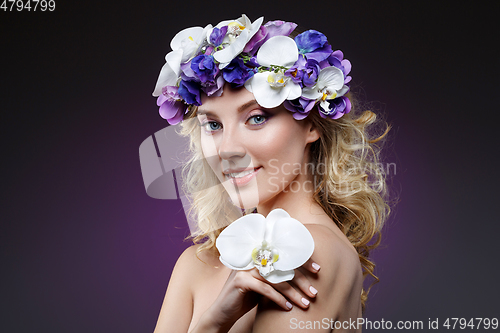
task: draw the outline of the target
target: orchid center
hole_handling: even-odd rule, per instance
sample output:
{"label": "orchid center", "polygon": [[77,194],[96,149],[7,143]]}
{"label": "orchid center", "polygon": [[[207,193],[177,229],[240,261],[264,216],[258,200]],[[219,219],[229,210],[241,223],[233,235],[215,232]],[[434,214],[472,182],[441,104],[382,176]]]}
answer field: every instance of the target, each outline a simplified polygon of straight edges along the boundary
{"label": "orchid center", "polygon": [[276,88],[281,88],[285,86],[287,86],[286,85],[290,79],[289,77],[285,76],[283,71],[282,70],[277,72],[270,72],[268,76],[267,81],[271,87]]}
{"label": "orchid center", "polygon": [[252,250],[252,259],[255,265],[259,270],[260,274],[263,276],[268,276],[274,269],[273,264],[278,261],[279,257],[278,250],[268,245],[266,241],[264,240],[261,245],[257,247]]}

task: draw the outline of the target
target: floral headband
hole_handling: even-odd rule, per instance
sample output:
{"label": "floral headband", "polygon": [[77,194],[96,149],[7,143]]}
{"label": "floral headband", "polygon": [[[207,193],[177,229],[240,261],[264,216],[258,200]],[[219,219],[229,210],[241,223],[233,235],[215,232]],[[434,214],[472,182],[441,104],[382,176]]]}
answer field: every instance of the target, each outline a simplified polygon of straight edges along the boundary
{"label": "floral headband", "polygon": [[266,108],[275,108],[283,103],[286,109],[292,112],[295,119],[304,119],[315,106],[323,118],[338,119],[351,110],[351,103],[345,95],[349,90],[351,64],[340,50],[333,51],[324,34],[314,30],[305,31],[293,39],[287,36],[298,26],[294,22],[272,21],[262,25],[263,16],[252,23],[244,13],[240,19],[220,22],[217,26],[195,27],[184,29],[173,38],[170,44],[172,51],[166,55],[166,62],[161,71],[152,96],[158,96],[157,103],[161,117],[167,120],[169,124],[174,125],[180,122],[191,107],[201,105],[201,93],[211,96],[221,96],[224,84],[229,83],[233,87],[245,86],[254,96],[258,104]]}

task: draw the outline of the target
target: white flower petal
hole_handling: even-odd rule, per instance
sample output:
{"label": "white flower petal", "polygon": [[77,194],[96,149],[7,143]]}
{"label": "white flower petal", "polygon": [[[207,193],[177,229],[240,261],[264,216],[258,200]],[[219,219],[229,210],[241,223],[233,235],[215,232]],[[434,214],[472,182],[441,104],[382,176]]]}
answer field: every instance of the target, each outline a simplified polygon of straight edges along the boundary
{"label": "white flower petal", "polygon": [[340,97],[344,95],[349,91],[349,87],[347,85],[343,85],[343,86],[337,93],[337,97]]}
{"label": "white flower petal", "polygon": [[285,210],[278,208],[273,210],[267,215],[266,220],[266,232],[265,237],[267,242],[270,243],[271,241],[272,232],[275,222],[280,219],[285,218],[290,218],[290,216]]}
{"label": "white flower petal", "polygon": [[244,85],[246,89],[250,92],[254,92],[252,90],[252,85],[253,75],[251,78],[246,81]]}
{"label": "white flower petal", "polygon": [[316,86],[313,87],[304,87],[302,90],[302,97],[314,100],[317,100],[322,97],[322,93],[317,91]]}
{"label": "white flower petal", "polygon": [[258,104],[266,108],[273,108],[278,106],[282,104],[287,98],[291,88],[293,82],[289,82],[286,86],[279,88],[275,88],[271,87],[268,81],[269,72],[262,73],[258,73],[253,76],[251,84],[251,89]]}
{"label": "white flower petal", "polygon": [[172,51],[167,54],[165,58],[167,62],[172,69],[176,74],[178,77],[180,73],[180,66],[182,58],[183,53],[182,50],[175,50],[177,51]]}
{"label": "white flower petal", "polygon": [[188,40],[195,41],[200,38],[204,30],[204,28],[200,27],[191,27],[183,30],[177,33],[171,41],[170,45],[173,51],[180,49],[185,45],[187,39]]}
{"label": "white flower petal", "polygon": [[154,90],[153,95],[154,97],[158,96],[162,94],[162,88],[169,85],[171,86],[175,86],[178,76],[172,69],[169,65],[168,63],[165,63],[161,70]]}
{"label": "white flower petal", "polygon": [[274,265],[275,269],[283,271],[294,269],[304,264],[311,256],[314,250],[314,240],[306,227],[302,223],[295,219],[291,218],[284,218],[276,221],[272,232],[272,246],[278,249],[279,253],[279,259]]}
{"label": "white flower petal", "polygon": [[248,41],[248,37],[249,31],[246,29],[241,32],[239,37],[232,43],[228,46],[222,50],[215,52],[213,55],[216,60],[221,63],[228,63],[232,61],[236,56],[242,52],[245,46]]}
{"label": "white flower petal", "polygon": [[274,284],[292,280],[294,277],[294,270],[284,271],[280,271],[274,270],[274,271],[270,273],[267,277],[264,277],[266,280]]}
{"label": "white flower petal", "polygon": [[220,256],[219,259],[223,265],[224,264],[227,267],[234,270],[248,270],[254,268],[255,266],[252,260],[250,260],[250,262],[247,266],[243,267],[237,267],[233,266],[226,261]]}
{"label": "white flower petal", "polygon": [[261,244],[265,233],[265,218],[260,214],[250,214],[242,217],[233,222],[225,229],[221,232],[216,241],[216,246],[223,260],[232,266],[241,269],[247,266],[252,259],[252,250],[256,247]]}
{"label": "white flower petal", "polygon": [[[301,97],[302,93],[302,88],[297,84],[291,84],[291,88],[289,93],[287,97],[288,100],[292,100]],[[290,83],[292,83],[291,81]]]}
{"label": "white flower petal", "polygon": [[291,67],[298,59],[298,50],[295,42],[292,38],[284,36],[275,36],[266,41],[259,49],[257,55],[257,62],[262,66],[279,65],[277,66]]}
{"label": "white flower petal", "polygon": [[321,70],[318,76],[318,81],[317,85],[320,89],[327,88],[338,90],[342,88],[344,84],[344,77],[343,72],[339,69],[333,66],[327,67]]}

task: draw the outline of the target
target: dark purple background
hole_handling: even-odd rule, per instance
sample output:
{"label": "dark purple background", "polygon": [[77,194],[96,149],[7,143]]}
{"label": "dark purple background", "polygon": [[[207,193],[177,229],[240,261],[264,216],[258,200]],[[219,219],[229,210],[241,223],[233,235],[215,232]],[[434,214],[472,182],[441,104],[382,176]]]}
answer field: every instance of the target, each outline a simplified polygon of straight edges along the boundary
{"label": "dark purple background", "polygon": [[325,33],[335,48],[341,48],[353,64],[353,88],[394,126],[385,158],[398,166],[390,183],[399,200],[385,228],[383,244],[373,255],[381,282],[371,290],[366,317],[370,320],[422,320],[427,327],[428,318],[444,320],[448,317],[498,317],[498,289],[495,282],[498,270],[498,148],[493,145],[497,139],[498,84],[498,2],[489,6],[454,2],[345,2],[305,1],[303,5],[292,5],[288,2],[214,2],[89,1],[57,2],[56,12],[0,12],[0,67],[2,118],[2,213],[0,233],[1,278],[0,283],[0,330],[7,332],[152,332],[175,259],[189,244],[182,239],[189,232],[179,203],[150,199],[144,191],[137,149],[143,140],[166,125],[158,115],[152,91],[173,35],[183,28],[239,17],[244,12],[253,20],[262,15],[267,19],[285,19]]}

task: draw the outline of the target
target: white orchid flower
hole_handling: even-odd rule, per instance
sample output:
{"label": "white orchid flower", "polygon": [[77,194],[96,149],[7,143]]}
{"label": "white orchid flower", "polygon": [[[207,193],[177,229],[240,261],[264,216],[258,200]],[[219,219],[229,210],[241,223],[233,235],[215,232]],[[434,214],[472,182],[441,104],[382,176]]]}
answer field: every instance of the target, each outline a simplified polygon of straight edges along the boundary
{"label": "white orchid flower", "polygon": [[277,283],[292,280],[294,276],[294,270],[304,264],[311,256],[314,250],[314,240],[306,227],[299,221],[290,217],[288,213],[282,209],[275,209],[268,214],[267,218],[260,214],[248,214],[238,219],[232,223],[221,232],[216,241],[216,246],[220,254],[220,261],[226,266],[234,270],[248,270],[255,267],[266,280],[272,283]]}
{"label": "white orchid flower", "polygon": [[267,108],[271,108],[279,106],[286,100],[292,100],[300,97],[302,93],[300,85],[294,82],[288,77],[284,75],[285,70],[293,66],[298,59],[298,50],[295,41],[291,38],[284,36],[276,36],[271,38],[262,45],[257,54],[257,61],[261,66],[266,67],[274,66],[274,70],[257,73],[250,79],[246,81],[245,87],[254,94],[257,102],[262,106]]}
{"label": "white orchid flower", "polygon": [[317,81],[315,85],[311,87],[304,87],[302,90],[302,97],[318,101],[320,100],[324,103],[329,104],[325,101],[332,99],[343,96],[350,89],[344,83],[344,76],[343,71],[336,67],[333,66],[322,69],[319,74]]}
{"label": "white orchid flower", "polygon": [[167,54],[165,58],[166,62],[160,72],[153,94],[153,96],[158,96],[162,93],[162,88],[166,86],[174,86],[176,85],[180,75],[180,67],[181,63],[187,62],[199,53],[206,40],[207,32],[212,30],[212,25],[208,25],[204,28],[200,27],[193,27],[185,29],[175,35],[170,44],[172,51]]}
{"label": "white orchid flower", "polygon": [[248,42],[258,31],[263,21],[263,17],[259,18],[252,23],[248,17],[244,13],[241,18],[231,21],[223,21],[215,27],[220,28],[224,26],[228,26],[228,31],[222,43],[225,47],[224,49],[214,52],[214,59],[220,63],[218,68],[222,69],[226,67],[232,60],[242,52]]}

